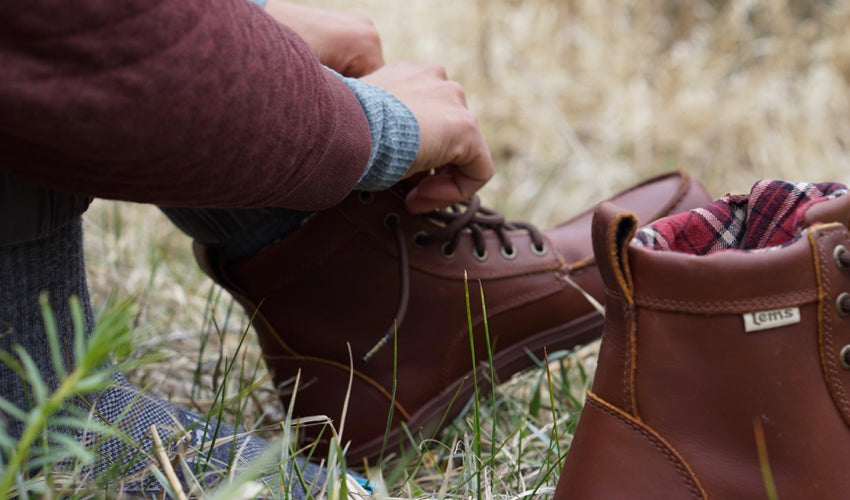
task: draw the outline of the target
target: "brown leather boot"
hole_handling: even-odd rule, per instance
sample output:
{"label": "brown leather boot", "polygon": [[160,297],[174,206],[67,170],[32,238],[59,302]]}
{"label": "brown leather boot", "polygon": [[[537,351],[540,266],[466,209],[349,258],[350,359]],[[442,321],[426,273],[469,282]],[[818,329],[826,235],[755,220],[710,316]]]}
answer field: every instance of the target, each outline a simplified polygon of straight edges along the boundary
{"label": "brown leather boot", "polygon": [[[252,315],[266,361],[276,383],[286,382],[301,370],[302,384],[295,398],[295,416],[328,415],[335,419],[342,410],[350,374],[349,344],[353,357],[354,378],[342,442],[351,442],[347,457],[355,461],[380,454],[392,405],[393,409],[390,447],[405,439],[398,423],[405,422],[413,435],[430,437],[441,420],[458,414],[472,393],[472,358],[464,293],[464,275],[469,275],[476,361],[488,360],[477,281],[483,284],[496,375],[501,379],[534,364],[528,352],[541,356],[544,347],[563,350],[599,337],[603,319],[578,288],[601,300],[604,290],[592,256],[590,237],[591,211],[545,232],[525,223],[507,223],[501,215],[481,207],[476,197],[468,205],[423,216],[407,213],[400,193],[390,191],[379,193],[355,193],[336,207],[313,215],[303,227],[273,246],[245,260],[226,264],[211,249],[195,244],[196,255],[203,269],[237,298]],[[709,202],[705,189],[681,172],[648,181],[613,198],[617,203],[631,208],[645,222]],[[394,358],[393,324],[397,318],[397,362]],[[394,361],[397,365],[397,389],[393,400]],[[490,372],[479,366],[479,375]]]}
{"label": "brown leather boot", "polygon": [[607,318],[595,378],[579,421],[555,495],[555,499],[768,498],[763,467],[770,472],[779,498],[846,498],[850,489],[850,407],[850,237],[847,226],[850,215],[850,197],[839,184],[810,185],[762,182],[747,196],[729,196],[705,208],[666,219],[640,231],[630,245],[637,224],[634,215],[607,203],[597,209],[593,223],[594,249],[607,290]]}

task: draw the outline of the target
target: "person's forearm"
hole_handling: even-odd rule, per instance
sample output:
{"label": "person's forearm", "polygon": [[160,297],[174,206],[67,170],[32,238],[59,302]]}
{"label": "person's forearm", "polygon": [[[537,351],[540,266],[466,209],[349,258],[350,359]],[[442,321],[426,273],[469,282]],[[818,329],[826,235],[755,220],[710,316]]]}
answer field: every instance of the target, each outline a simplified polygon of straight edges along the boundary
{"label": "person's forearm", "polygon": [[166,0],[151,7],[148,2],[73,2],[44,7],[45,2],[5,3],[0,7],[0,25],[8,41],[0,45],[0,67],[5,68],[0,84],[0,169],[20,178],[59,190],[166,205],[222,207],[282,206],[301,209],[319,209],[336,203],[352,189],[366,169],[372,148],[367,120],[356,97],[338,77],[324,69],[297,36],[265,16],[258,8],[242,0]]}

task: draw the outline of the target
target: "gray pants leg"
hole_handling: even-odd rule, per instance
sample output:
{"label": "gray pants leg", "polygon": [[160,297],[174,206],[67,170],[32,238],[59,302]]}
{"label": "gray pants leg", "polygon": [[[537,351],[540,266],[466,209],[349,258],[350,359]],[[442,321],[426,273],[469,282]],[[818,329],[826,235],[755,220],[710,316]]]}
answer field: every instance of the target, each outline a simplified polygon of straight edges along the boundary
{"label": "gray pants leg", "polygon": [[295,230],[310,216],[311,212],[307,212],[276,208],[238,209],[196,209],[160,207],[167,217],[180,229],[195,240],[208,245],[217,245],[224,258],[231,260],[253,255],[261,249],[274,243]]}

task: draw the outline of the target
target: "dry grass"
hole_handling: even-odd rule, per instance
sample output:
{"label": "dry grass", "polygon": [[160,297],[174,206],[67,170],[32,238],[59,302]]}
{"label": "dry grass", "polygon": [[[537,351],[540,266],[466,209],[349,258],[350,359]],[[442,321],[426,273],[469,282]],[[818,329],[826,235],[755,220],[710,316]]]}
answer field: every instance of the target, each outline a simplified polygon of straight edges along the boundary
{"label": "dry grass", "polygon": [[[746,191],[757,178],[850,182],[850,91],[850,1],[806,1],[546,0],[314,0],[309,4],[360,12],[372,17],[383,35],[387,59],[442,62],[450,76],[466,85],[470,105],[479,117],[499,168],[498,177],[481,193],[485,199],[511,216],[544,225],[556,222],[651,174],[678,166],[702,180],[714,194]],[[138,295],[142,312],[138,320],[151,334],[143,345],[164,355],[164,362],[130,376],[153,392],[186,404],[204,406],[203,399],[189,397],[210,286],[193,264],[188,243],[153,207],[97,202],[87,216],[87,244],[91,283],[97,304],[109,294]],[[521,415],[528,408],[527,387],[541,376],[533,371],[524,382],[509,383],[500,394],[501,401],[519,401],[514,410]],[[445,481],[445,462],[421,473],[417,482],[427,491],[437,491]],[[523,491],[523,479],[507,485],[491,477],[492,496],[511,497]],[[274,399],[261,394],[256,403],[256,414],[279,415]],[[216,354],[199,362],[207,376],[215,368]],[[245,322],[235,317],[226,330],[237,333]],[[514,466],[508,457],[495,476]],[[227,316],[226,304],[217,307],[216,318]],[[234,341],[230,334],[221,340],[225,347]],[[508,444],[504,456],[517,456]],[[584,359],[593,367],[593,352]],[[400,494],[418,495],[414,488]]]}
{"label": "dry grass", "polygon": [[697,175],[716,193],[747,190],[754,180],[766,177],[846,180],[847,143],[850,111],[846,81],[850,75],[850,37],[846,30],[850,9],[848,2],[759,1],[722,2],[547,0],[458,2],[447,0],[396,2],[330,0],[312,2],[371,13],[385,36],[387,57],[444,62],[450,75],[465,84],[502,171],[487,192],[508,211],[542,223],[555,221],[576,207],[591,203],[617,188],[664,169],[681,166]]}

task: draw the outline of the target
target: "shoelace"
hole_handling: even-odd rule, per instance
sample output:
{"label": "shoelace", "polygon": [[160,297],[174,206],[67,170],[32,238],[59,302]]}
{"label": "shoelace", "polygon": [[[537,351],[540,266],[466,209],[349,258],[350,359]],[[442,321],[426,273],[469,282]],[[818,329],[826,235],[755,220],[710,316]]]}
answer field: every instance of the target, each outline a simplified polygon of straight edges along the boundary
{"label": "shoelace", "polygon": [[[491,230],[497,234],[501,247],[501,254],[507,259],[514,259],[518,252],[507,232],[513,230],[526,230],[533,241],[531,251],[538,255],[545,255],[547,250],[542,232],[532,224],[524,222],[507,221],[503,215],[491,209],[482,206],[478,196],[472,196],[468,201],[428,213],[426,217],[436,222],[438,229],[429,233],[421,231],[413,235],[414,244],[422,246],[443,242],[441,250],[445,258],[452,258],[462,235],[468,229],[474,243],[473,254],[481,262],[487,258],[485,231]],[[407,310],[409,299],[409,286],[410,276],[408,251],[404,236],[400,226],[399,216],[387,216],[385,223],[394,236],[398,252],[399,276],[398,304],[393,323],[379,340],[361,359],[367,363],[375,354],[391,340],[398,326],[403,323]]]}

